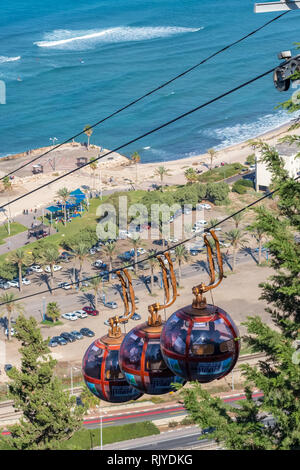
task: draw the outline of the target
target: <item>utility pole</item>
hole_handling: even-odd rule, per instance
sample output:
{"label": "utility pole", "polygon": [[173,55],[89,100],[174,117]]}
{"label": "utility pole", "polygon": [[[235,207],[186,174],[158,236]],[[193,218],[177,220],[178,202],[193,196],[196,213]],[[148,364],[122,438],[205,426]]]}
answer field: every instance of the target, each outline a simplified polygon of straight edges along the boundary
{"label": "utility pole", "polygon": [[279,1],[275,1],[260,3],[256,3],[254,7],[254,12],[256,13],[260,13],[277,12],[282,11],[295,10],[300,9],[300,0],[281,0]]}

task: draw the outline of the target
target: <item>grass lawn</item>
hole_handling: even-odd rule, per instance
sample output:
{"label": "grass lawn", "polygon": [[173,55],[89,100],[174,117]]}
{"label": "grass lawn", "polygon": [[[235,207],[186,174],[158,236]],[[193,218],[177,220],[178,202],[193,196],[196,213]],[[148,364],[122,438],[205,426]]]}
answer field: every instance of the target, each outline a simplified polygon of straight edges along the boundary
{"label": "grass lawn", "polygon": [[19,223],[15,222],[14,222],[10,224],[10,236],[8,233],[8,225],[6,224],[1,225],[0,228],[0,244],[4,244],[5,243],[5,239],[10,237],[28,230],[25,226]]}
{"label": "grass lawn", "polygon": [[[160,434],[159,430],[153,423],[148,421],[149,422],[143,422],[135,423],[119,426],[103,427],[103,445],[126,440],[153,435]],[[68,441],[62,441],[58,449],[63,450],[88,450],[94,447],[100,446],[100,429],[88,429],[82,428],[81,430],[76,432]],[[8,450],[9,448],[4,437],[0,439],[0,450]]]}
{"label": "grass lawn", "polygon": [[235,175],[240,173],[239,172],[244,168],[248,168],[239,163],[233,163],[231,164],[225,164],[225,165],[208,171],[199,176],[198,180],[200,181],[198,182],[207,182],[205,183],[213,182],[217,182]]}

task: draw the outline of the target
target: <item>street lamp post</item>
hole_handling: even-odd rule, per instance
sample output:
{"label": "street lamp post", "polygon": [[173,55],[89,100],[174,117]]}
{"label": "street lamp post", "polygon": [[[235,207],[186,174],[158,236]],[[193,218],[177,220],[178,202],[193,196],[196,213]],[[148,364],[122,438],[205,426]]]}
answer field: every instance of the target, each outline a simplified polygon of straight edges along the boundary
{"label": "street lamp post", "polygon": [[[59,140],[55,137],[51,138],[48,140],[52,141],[52,146],[55,146],[55,142]],[[55,153],[53,156],[53,170],[55,171],[56,168],[54,167],[56,166],[55,163]]]}

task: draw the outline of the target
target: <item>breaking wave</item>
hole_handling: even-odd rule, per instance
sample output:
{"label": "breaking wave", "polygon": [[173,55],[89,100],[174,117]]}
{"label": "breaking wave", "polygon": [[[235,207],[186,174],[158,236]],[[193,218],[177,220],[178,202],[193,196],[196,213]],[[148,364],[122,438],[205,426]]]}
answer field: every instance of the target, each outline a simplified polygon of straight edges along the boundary
{"label": "breaking wave", "polygon": [[12,62],[17,61],[21,59],[21,56],[13,57],[0,56],[0,65],[1,63]]}

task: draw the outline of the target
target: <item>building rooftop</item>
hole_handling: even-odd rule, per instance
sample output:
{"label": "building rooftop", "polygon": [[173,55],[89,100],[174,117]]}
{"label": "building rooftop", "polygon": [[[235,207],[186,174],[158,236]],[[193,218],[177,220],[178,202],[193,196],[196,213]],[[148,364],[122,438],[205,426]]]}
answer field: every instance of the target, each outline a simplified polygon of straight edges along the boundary
{"label": "building rooftop", "polygon": [[296,154],[300,152],[300,146],[297,144],[299,143],[294,142],[294,143],[290,145],[289,143],[281,143],[276,145],[275,148],[281,157],[282,156],[295,156]]}

